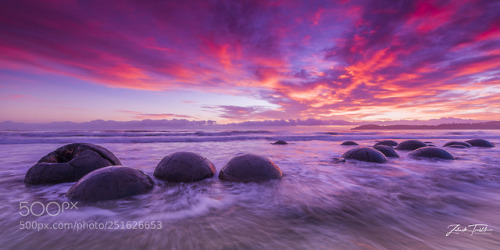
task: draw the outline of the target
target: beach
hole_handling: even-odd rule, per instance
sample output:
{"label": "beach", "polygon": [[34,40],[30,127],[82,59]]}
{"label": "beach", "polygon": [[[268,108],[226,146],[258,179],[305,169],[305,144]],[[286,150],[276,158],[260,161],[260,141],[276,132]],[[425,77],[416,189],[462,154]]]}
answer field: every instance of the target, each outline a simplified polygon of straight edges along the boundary
{"label": "beach", "polygon": [[[200,249],[360,249],[495,249],[500,243],[500,148],[446,148],[457,160],[418,160],[407,158],[409,151],[397,151],[401,158],[391,158],[384,164],[355,161],[335,162],[334,159],[353,147],[340,145],[343,141],[352,140],[363,146],[372,146],[378,140],[390,139],[399,142],[409,139],[418,139],[442,147],[446,142],[482,138],[500,145],[500,130],[440,130],[354,131],[346,127],[311,127],[178,129],[66,130],[24,131],[8,130],[0,131],[0,187],[1,196],[0,224],[3,232],[0,238],[0,247],[7,249],[59,249],[63,248],[84,249],[96,247],[110,249],[133,248]],[[74,183],[26,186],[23,181],[26,171],[43,156],[61,146],[75,142],[93,143],[107,148],[117,156],[124,166],[139,169],[152,177],[155,167],[162,158],[171,153],[183,151],[194,152],[206,157],[215,165],[217,172],[215,177],[192,183],[170,183],[154,178],[155,186],[149,193],[122,199],[91,204],[77,203],[74,208],[61,211],[54,204],[42,215],[38,216],[40,204],[69,202],[65,194]],[[283,179],[259,183],[240,183],[224,182],[218,179],[218,172],[232,157],[244,153],[253,153],[268,157],[283,171]],[[25,216],[20,206],[36,204],[32,212]],[[288,145],[272,145],[278,139],[287,141]],[[75,228],[56,228],[64,223],[73,224]],[[40,229],[27,228],[28,225],[45,225]]]}

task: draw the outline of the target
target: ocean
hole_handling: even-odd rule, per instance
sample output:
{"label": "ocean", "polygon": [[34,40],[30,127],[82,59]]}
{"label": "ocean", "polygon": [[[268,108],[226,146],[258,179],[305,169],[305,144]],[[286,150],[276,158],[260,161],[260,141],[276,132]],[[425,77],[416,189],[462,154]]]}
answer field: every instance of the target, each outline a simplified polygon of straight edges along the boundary
{"label": "ocean", "polygon": [[[87,249],[91,248],[120,249],[156,248],[171,249],[498,249],[500,241],[500,148],[445,148],[457,158],[453,161],[409,159],[407,151],[398,151],[400,158],[391,158],[384,164],[350,161],[344,163],[333,161],[353,146],[341,146],[342,141],[353,140],[363,146],[372,146],[377,140],[390,139],[401,142],[407,139],[418,139],[442,147],[447,141],[483,138],[500,145],[500,130],[431,130],[360,131],[341,126],[319,127],[301,127],[176,129],[87,130],[0,131],[0,249]],[[162,158],[173,152],[188,151],[200,154],[212,161],[218,171],[233,157],[242,153],[253,153],[266,156],[280,167],[284,175],[283,179],[261,183],[234,183],[220,181],[217,176],[200,182],[175,184],[155,179],[155,188],[149,193],[123,199],[92,204],[77,203],[70,207],[65,194],[74,183],[50,185],[26,186],[23,181],[26,171],[46,154],[66,144],[76,142],[94,143],[107,148],[119,158],[124,166],[140,169],[152,177],[155,167]],[[289,145],[271,145],[277,139],[288,141]]]}

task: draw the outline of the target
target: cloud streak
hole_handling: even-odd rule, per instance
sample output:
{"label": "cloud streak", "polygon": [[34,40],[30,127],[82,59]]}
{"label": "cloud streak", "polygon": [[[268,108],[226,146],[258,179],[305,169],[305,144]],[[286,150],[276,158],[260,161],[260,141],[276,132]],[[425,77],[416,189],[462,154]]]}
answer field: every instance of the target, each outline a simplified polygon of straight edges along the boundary
{"label": "cloud streak", "polygon": [[[294,1],[190,1],[186,2],[130,1],[113,2],[91,1],[8,1],[0,11],[0,64],[2,69],[11,71],[65,76],[113,88],[159,91],[186,90],[207,91],[232,95],[244,95],[264,100],[278,107],[272,110],[254,105],[236,106],[222,102],[204,109],[218,114],[219,118],[233,121],[298,118],[366,120],[372,119],[393,120],[412,118],[428,119],[449,116],[484,119],[500,119],[500,28],[500,3],[493,1],[353,1],[324,2]],[[141,112],[130,115],[138,119],[194,118],[192,115],[159,114]],[[197,104],[193,100],[184,104]]]}

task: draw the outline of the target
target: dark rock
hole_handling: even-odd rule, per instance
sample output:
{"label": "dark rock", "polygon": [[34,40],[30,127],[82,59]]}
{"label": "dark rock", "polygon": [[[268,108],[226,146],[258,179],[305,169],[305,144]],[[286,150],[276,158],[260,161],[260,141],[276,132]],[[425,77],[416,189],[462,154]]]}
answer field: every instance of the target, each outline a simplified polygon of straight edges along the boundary
{"label": "dark rock", "polygon": [[482,139],[474,139],[470,140],[467,140],[466,142],[475,147],[495,147],[495,145],[489,141]]}
{"label": "dark rock", "polygon": [[271,144],[278,145],[285,145],[289,144],[285,141],[283,140],[279,140]]}
{"label": "dark rock", "polygon": [[120,161],[109,151],[101,146],[85,143],[72,143],[59,148],[43,157],[33,166],[28,170],[25,176],[24,182],[28,184],[43,184],[54,183],[71,182],[76,181],[88,173],[94,170],[108,166],[115,165],[121,165]]}
{"label": "dark rock", "polygon": [[153,180],[148,175],[137,169],[127,167],[115,166],[110,166],[96,170],[86,175],[82,178],[70,188],[66,195],[70,200],[77,201],[86,201],[90,202],[119,199],[126,197],[145,193],[152,189],[154,185]]}
{"label": "dark rock", "polygon": [[446,147],[455,148],[468,148],[466,146],[460,145],[451,145]]}
{"label": "dark rock", "polygon": [[436,158],[448,160],[454,160],[455,158],[452,154],[445,150],[440,148],[434,147],[423,147],[413,151],[408,154],[408,157],[415,159],[428,158]]}
{"label": "dark rock", "polygon": [[216,170],[213,164],[206,158],[194,153],[188,152],[177,152],[166,156],[160,161],[154,172],[154,176],[159,179],[165,180],[171,182],[190,182],[199,181],[204,179],[213,177]]}
{"label": "dark rock", "polygon": [[391,146],[383,145],[376,145],[372,148],[374,148],[379,151],[383,153],[386,157],[399,157],[399,156],[395,150]]}
{"label": "dark rock", "polygon": [[472,145],[466,142],[456,141],[450,141],[452,142],[448,142],[442,147],[455,147],[456,149],[456,146],[462,146],[462,148],[467,147],[472,147]]}
{"label": "dark rock", "polygon": [[381,145],[390,146],[394,147],[398,145],[398,143],[396,141],[392,140],[382,140],[384,141],[380,141],[375,144],[375,146]]}
{"label": "dark rock", "polygon": [[414,150],[422,147],[426,147],[428,145],[423,142],[418,140],[408,140],[397,144],[399,145],[395,148],[398,150]]}
{"label": "dark rock", "polygon": [[347,152],[342,155],[342,158],[348,159],[352,159],[356,160],[369,162],[384,163],[388,160],[387,159],[384,155],[384,154],[377,150],[373,148],[365,147],[359,147],[347,151]]}
{"label": "dark rock", "polygon": [[219,177],[222,180],[240,182],[255,182],[264,181],[272,179],[281,179],[283,175],[279,167],[266,157],[252,154],[244,154],[235,157],[230,160],[223,168],[220,172]]}
{"label": "dark rock", "polygon": [[344,142],[340,145],[345,145],[349,146],[354,145],[359,145],[359,144],[353,141],[346,141]]}

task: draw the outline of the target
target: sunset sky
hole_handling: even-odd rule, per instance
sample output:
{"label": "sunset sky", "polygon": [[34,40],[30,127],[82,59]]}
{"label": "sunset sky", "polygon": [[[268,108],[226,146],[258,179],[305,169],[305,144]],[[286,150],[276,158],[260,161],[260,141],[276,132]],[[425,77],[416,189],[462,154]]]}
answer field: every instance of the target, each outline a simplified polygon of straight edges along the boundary
{"label": "sunset sky", "polygon": [[431,119],[447,117],[487,120],[500,120],[500,1],[399,1],[391,0],[357,1],[125,1],[60,0],[40,1],[4,0],[0,9],[0,121],[37,122],[65,121],[166,119],[215,120],[219,123],[271,119],[329,119],[355,121],[416,119]]}

